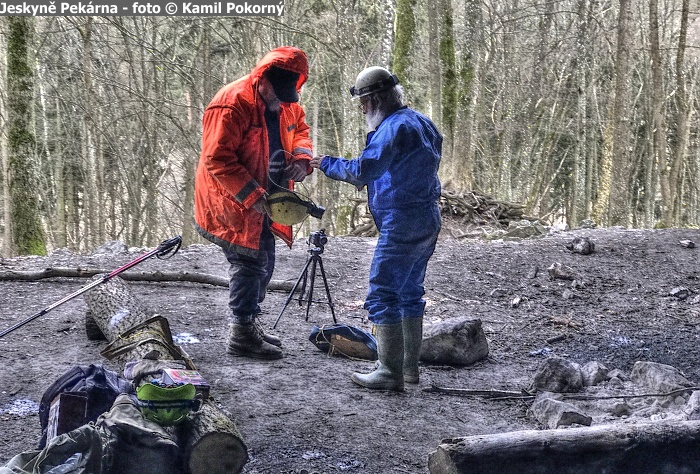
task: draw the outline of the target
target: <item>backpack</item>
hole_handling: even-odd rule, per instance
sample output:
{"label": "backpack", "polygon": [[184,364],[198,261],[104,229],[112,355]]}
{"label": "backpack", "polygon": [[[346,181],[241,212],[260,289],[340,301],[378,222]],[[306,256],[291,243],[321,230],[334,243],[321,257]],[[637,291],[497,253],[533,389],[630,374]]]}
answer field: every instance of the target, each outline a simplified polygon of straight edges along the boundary
{"label": "backpack", "polygon": [[[79,427],[87,423],[96,421],[99,416],[110,410],[118,395],[122,393],[134,393],[133,387],[130,381],[120,377],[116,373],[106,369],[100,365],[92,364],[88,366],[76,366],[65,373],[49,386],[42,396],[39,408],[39,416],[42,432],[39,449],[46,447],[48,435],[59,435]],[[51,408],[63,393],[67,401],[72,399],[76,403],[61,403],[61,423],[58,427],[54,426],[49,427]],[[68,411],[71,405],[78,409]]]}
{"label": "backpack", "polygon": [[[121,394],[116,399],[109,411],[100,415],[94,423],[90,422],[70,431],[51,438],[44,448],[21,453],[12,458],[5,466],[0,466],[0,474],[143,474],[184,474],[184,462],[176,441],[174,431],[144,418],[133,400],[131,394]],[[78,373],[71,371],[72,376]]]}

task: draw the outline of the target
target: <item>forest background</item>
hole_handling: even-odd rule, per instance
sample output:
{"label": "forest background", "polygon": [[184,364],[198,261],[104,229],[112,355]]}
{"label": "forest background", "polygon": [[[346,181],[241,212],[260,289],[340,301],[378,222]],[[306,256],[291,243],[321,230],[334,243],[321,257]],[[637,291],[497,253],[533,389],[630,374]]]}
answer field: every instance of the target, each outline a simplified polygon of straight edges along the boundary
{"label": "forest background", "polygon": [[[347,91],[359,71],[370,65],[386,66],[398,75],[412,107],[433,118],[445,137],[440,175],[445,188],[462,194],[477,190],[501,200],[524,203],[526,215],[573,226],[588,218],[603,226],[652,227],[697,227],[700,222],[700,153],[697,85],[700,77],[700,0],[286,0],[284,17],[0,17],[0,153],[3,165],[0,221],[3,255],[42,254],[59,247],[87,251],[108,240],[121,240],[131,246],[150,246],[179,233],[186,244],[200,241],[192,226],[193,177],[200,149],[202,111],[219,87],[248,73],[265,52],[281,44],[301,47],[310,59],[310,76],[301,94],[316,153],[355,157],[363,148],[366,131],[364,118]],[[327,209],[322,221],[306,221],[298,232],[324,227],[330,235],[351,234],[362,214],[363,192],[313,173],[300,190]]]}

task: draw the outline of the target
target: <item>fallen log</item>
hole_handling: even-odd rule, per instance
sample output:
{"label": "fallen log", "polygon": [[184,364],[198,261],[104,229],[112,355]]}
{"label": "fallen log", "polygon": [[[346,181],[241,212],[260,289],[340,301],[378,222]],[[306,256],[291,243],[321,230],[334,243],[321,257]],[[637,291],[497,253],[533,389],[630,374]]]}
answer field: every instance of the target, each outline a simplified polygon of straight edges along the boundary
{"label": "fallen log", "polygon": [[184,433],[184,443],[187,456],[187,464],[190,474],[233,473],[241,471],[247,460],[247,453],[244,444],[238,441],[242,438],[236,426],[227,415],[210,401],[205,403],[195,417],[187,424]]}
{"label": "fallen log", "polygon": [[540,431],[529,430],[443,440],[429,456],[429,473],[434,474],[504,474],[509,473],[532,474],[619,474],[635,472],[648,474],[657,473],[697,473],[700,469],[700,421],[665,421],[618,425],[608,425]]}
{"label": "fallen log", "polygon": [[[149,316],[139,301],[133,296],[120,278],[115,278],[84,295],[88,311],[87,317],[92,318],[110,344],[102,352],[104,356],[121,364],[125,376],[137,386],[150,380],[144,374],[164,367],[181,369],[183,362],[189,370],[194,370],[194,365],[185,352],[173,342],[167,320],[160,316]],[[217,407],[207,392],[198,411],[194,412],[184,424],[178,426],[177,440],[192,474],[219,474],[240,472],[248,459],[247,448],[234,422],[227,413]],[[134,367],[140,365],[154,369],[142,371],[138,378],[134,373]]]}
{"label": "fallen log", "polygon": [[[141,271],[121,272],[119,277],[126,281],[174,282],[186,282],[199,283],[229,288],[229,277],[185,271],[173,272],[165,272],[157,271],[151,272]],[[109,271],[102,269],[74,268],[51,267],[39,270],[29,270],[25,271],[13,270],[0,272],[0,281],[35,281],[53,278],[90,278],[96,275],[109,273]],[[268,291],[291,291],[294,282],[283,280],[271,280],[268,286]]]}

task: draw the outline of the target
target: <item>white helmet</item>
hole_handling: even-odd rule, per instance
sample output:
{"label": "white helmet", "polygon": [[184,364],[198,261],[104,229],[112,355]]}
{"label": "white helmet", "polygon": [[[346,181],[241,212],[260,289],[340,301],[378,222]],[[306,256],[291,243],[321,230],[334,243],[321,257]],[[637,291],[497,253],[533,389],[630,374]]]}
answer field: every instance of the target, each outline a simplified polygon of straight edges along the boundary
{"label": "white helmet", "polygon": [[358,74],[354,85],[350,88],[350,92],[353,98],[359,98],[370,94],[387,90],[399,83],[398,77],[382,67],[377,66],[373,66],[365,69]]}

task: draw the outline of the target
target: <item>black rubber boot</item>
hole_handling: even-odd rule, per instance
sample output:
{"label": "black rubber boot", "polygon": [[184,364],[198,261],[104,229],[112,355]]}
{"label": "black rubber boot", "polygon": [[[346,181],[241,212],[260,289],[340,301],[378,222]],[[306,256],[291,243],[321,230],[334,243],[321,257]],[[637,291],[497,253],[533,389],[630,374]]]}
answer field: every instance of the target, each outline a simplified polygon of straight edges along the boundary
{"label": "black rubber boot", "polygon": [[247,325],[233,323],[230,328],[227,352],[232,355],[250,357],[260,359],[279,359],[283,357],[282,349],[265,341],[264,341],[256,324],[252,323]]}
{"label": "black rubber boot", "polygon": [[388,390],[403,391],[404,387],[403,367],[404,353],[404,347],[402,323],[385,325],[375,325],[378,349],[379,365],[374,371],[368,374],[353,373],[351,378],[353,382],[366,388]]}

